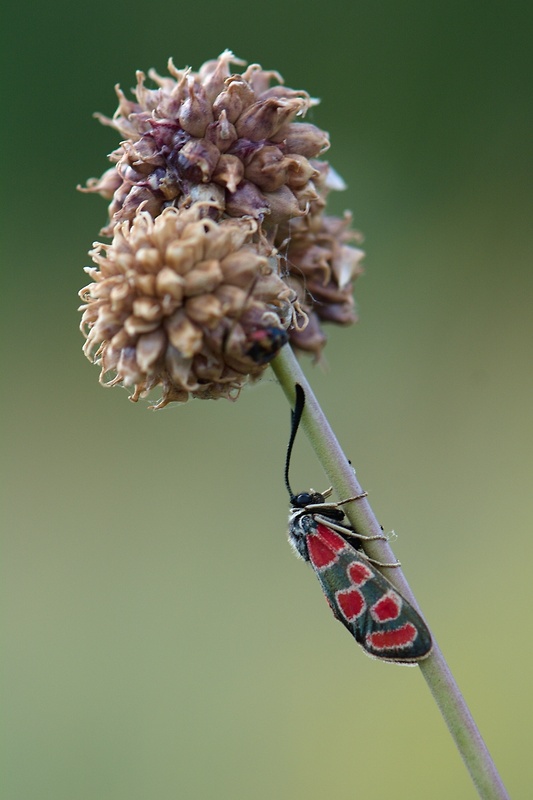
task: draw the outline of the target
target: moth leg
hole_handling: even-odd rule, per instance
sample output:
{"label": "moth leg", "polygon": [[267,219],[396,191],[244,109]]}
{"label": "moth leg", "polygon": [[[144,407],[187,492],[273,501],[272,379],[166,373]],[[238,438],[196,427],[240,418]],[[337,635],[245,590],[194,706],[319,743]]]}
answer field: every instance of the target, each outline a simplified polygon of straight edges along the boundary
{"label": "moth leg", "polygon": [[[369,537],[360,535],[354,531],[347,528],[339,530],[344,536],[355,538],[365,541],[372,540],[381,540],[388,541],[389,537],[386,535],[378,535]],[[402,563],[397,560],[394,562],[381,562],[367,555],[366,552],[362,552],[363,557],[372,564],[379,567],[394,568],[400,567]],[[328,527],[334,527],[330,522]],[[338,530],[342,526],[336,526],[336,529]]]}
{"label": "moth leg", "polygon": [[[361,499],[367,496],[367,492],[360,493],[362,494],[347,498],[341,501],[336,501],[328,503],[315,503],[311,504],[307,507],[310,512],[314,513],[318,510],[335,509],[347,503]],[[328,498],[332,493],[333,489],[330,487],[325,491],[321,493],[321,494],[324,499]],[[314,489],[310,489],[310,494],[315,494]],[[365,536],[360,538],[366,538]]]}
{"label": "moth leg", "polygon": [[340,506],[350,502],[358,500],[368,496],[368,492],[364,491],[363,492],[355,496],[347,498],[343,500],[336,503],[336,506]]}
{"label": "moth leg", "polygon": [[401,567],[401,562],[397,561],[393,562],[381,562],[377,560],[370,557],[365,553],[364,555],[365,559],[374,565],[379,567],[386,568],[396,568]]}
{"label": "moth leg", "polygon": [[[397,560],[394,562],[382,562],[369,556],[366,552],[361,549],[358,549],[357,553],[367,561],[376,566],[382,568],[396,568],[401,567],[401,563]],[[345,530],[344,535],[353,535],[352,531]],[[379,539],[386,540],[385,535],[380,537],[366,537],[369,538],[375,538]]]}
{"label": "moth leg", "polygon": [[329,518],[323,517],[319,514],[315,514],[315,519],[319,522],[336,531],[343,535],[358,539],[362,541],[385,540],[386,542],[387,538],[382,533],[370,536],[365,535],[358,533],[352,529],[336,524]]}

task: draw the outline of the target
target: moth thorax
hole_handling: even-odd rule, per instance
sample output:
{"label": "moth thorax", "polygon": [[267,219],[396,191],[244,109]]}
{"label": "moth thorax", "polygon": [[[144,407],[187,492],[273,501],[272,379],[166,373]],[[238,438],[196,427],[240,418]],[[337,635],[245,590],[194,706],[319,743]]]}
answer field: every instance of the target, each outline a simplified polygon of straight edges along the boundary
{"label": "moth thorax", "polygon": [[331,506],[331,508],[321,509],[320,512],[321,516],[331,519],[332,521],[341,522],[345,519],[345,514],[340,508]]}

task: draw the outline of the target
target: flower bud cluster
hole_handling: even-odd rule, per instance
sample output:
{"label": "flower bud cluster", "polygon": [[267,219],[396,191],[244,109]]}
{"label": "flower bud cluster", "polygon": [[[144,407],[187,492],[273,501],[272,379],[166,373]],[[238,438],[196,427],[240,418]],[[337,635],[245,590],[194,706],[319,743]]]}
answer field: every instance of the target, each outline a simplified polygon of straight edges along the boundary
{"label": "flower bud cluster", "polygon": [[327,194],[332,190],[345,188],[342,181],[328,165],[322,165],[322,171],[316,184],[320,196],[312,203],[308,214],[278,228],[275,241],[279,251],[287,284],[294,288],[300,306],[309,320],[305,327],[291,332],[291,344],[300,350],[313,353],[317,359],[327,341],[320,322],[331,322],[341,325],[349,325],[358,321],[353,295],[353,282],[363,271],[361,264],[365,252],[358,247],[354,247],[351,243],[361,244],[362,235],[351,228],[351,214],[346,211],[343,218],[324,215]]}
{"label": "flower bud cluster", "polygon": [[[138,71],[134,102],[127,99],[120,88],[116,87],[119,105],[113,119],[98,115],[101,122],[116,129],[125,139],[110,157],[115,165],[100,178],[89,181],[86,191],[97,192],[110,200],[109,223],[101,232],[108,236],[117,222],[133,219],[140,204],[155,217],[168,205],[180,206],[198,200],[211,204],[211,214],[215,219],[224,214],[234,217],[250,216],[263,221],[264,227],[270,227],[306,213],[310,199],[317,196],[311,180],[317,172],[310,161],[330,147],[328,135],[312,124],[299,122],[313,103],[307,92],[285,88],[278,73],[265,71],[255,63],[240,74],[231,74],[230,64],[243,64],[227,50],[217,60],[206,62],[196,74],[189,69],[177,70],[170,59],[168,67],[171,77],[162,77],[151,69],[149,76],[159,88],[150,89],[145,86],[146,74]],[[270,86],[272,80],[278,81],[278,85]]]}
{"label": "flower bud cluster", "polygon": [[360,272],[361,251],[348,245],[356,235],[349,229],[351,219],[324,216],[326,194],[333,188],[342,188],[342,182],[319,156],[329,147],[328,134],[301,119],[315,102],[305,91],[286,88],[279,75],[253,64],[240,73],[231,72],[230,65],[245,65],[226,50],[217,60],[206,62],[196,74],[191,69],[177,70],[170,59],[168,78],[149,71],[156,88],[147,88],[145,74],[139,71],[132,101],[116,86],[119,105],[113,119],[98,115],[99,121],[116,129],[124,140],[110,156],[112,167],[99,179],[91,179],[83,191],[99,193],[110,201],[108,222],[100,234],[112,238],[109,244],[96,243],[90,254],[95,266],[85,268],[93,281],[82,290],[82,329],[86,337],[85,354],[101,366],[101,383],[132,386],[133,401],[160,386],[163,394],[156,408],[193,398],[235,397],[246,380],[257,378],[287,340],[318,357],[326,340],[319,324],[324,321],[346,324],[356,321],[351,283]]}
{"label": "flower bud cluster", "polygon": [[101,382],[105,383],[108,372],[115,375],[107,385],[119,383],[134,387],[132,400],[145,395],[155,386],[162,386],[163,396],[156,407],[160,408],[172,401],[185,401],[190,396],[206,398],[231,397],[237,394],[246,376],[259,376],[269,359],[271,347],[280,347],[287,339],[285,328],[294,316],[295,292],[277,275],[277,260],[271,256],[272,247],[264,243],[262,248],[252,241],[259,225],[252,219],[226,219],[218,222],[202,217],[202,208],[195,203],[190,209],[167,208],[154,219],[147,211],[140,210],[131,224],[124,222],[117,225],[111,244],[96,243],[91,253],[96,266],[85,268],[93,281],[82,292],[82,329],[86,336],[84,353],[101,366]]}

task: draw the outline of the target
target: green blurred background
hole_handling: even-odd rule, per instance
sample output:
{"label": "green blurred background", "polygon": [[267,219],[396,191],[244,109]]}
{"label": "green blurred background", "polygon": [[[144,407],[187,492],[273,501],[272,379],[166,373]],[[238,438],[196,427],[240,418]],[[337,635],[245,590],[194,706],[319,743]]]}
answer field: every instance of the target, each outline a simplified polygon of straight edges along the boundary
{"label": "green blurred background", "polygon": [[[105,219],[105,201],[75,193],[75,185],[101,173],[119,139],[90,118],[95,109],[110,115],[117,106],[112,85],[133,86],[135,69],[164,71],[168,56],[195,69],[224,49],[283,74],[287,83],[323,99],[311,119],[331,133],[330,160],[350,187],[334,199],[333,211],[351,208],[366,237],[366,274],[355,287],[362,320],[355,329],[331,330],[326,367],[304,366],[385,528],[398,531],[396,551],[513,795],[527,797],[533,778],[530,753],[533,649],[532,351],[532,7],[522,2],[346,2],[192,3],[95,1],[80,5],[54,0],[45,4],[12,4],[4,13],[3,372],[4,478],[4,783],[5,800],[113,800],[347,798],[474,798],[473,788],[417,669],[402,669],[368,660],[331,616],[309,569],[294,558],[285,540],[287,500],[281,477],[290,411],[271,374],[232,403],[195,402],[156,413],[128,402],[125,390],[104,390],[81,352],[76,293],[86,281],[87,250]],[[326,482],[304,436],[298,441],[293,480],[299,490]]]}

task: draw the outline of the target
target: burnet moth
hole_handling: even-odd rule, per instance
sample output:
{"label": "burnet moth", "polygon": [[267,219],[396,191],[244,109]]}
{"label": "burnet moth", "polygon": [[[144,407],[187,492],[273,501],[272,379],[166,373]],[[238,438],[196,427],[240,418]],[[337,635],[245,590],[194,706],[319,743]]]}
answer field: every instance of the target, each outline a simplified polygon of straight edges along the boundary
{"label": "burnet moth", "polygon": [[292,417],[292,423],[285,468],[285,483],[290,496],[291,510],[289,516],[289,540],[297,556],[311,564],[334,615],[348,630],[368,655],[386,661],[404,664],[416,662],[427,657],[431,651],[432,643],[430,632],[417,611],[376,568],[376,563],[362,553],[361,541],[386,538],[382,535],[370,537],[358,534],[347,522],[340,505],[365,495],[338,502],[326,502],[333,489],[320,493],[313,490],[294,495],[289,484],[289,467],[292,449],[305,404],[305,393],[300,385],[296,384],[296,401]]}
{"label": "burnet moth", "polygon": [[272,360],[277,354],[283,345],[287,343],[289,337],[286,331],[282,328],[274,326],[267,326],[262,328],[258,328],[250,334],[250,339],[252,343],[250,348],[246,353],[256,364],[261,365],[266,364]]}
{"label": "burnet moth", "polygon": [[[276,315],[272,313],[268,321],[264,319],[259,324],[251,325],[248,318],[246,328],[249,346],[245,353],[258,366],[266,365],[274,358],[282,347],[288,342],[289,338],[287,331],[278,324],[267,324],[271,321],[277,323]],[[223,341],[223,352],[231,351],[230,342],[237,322],[243,321],[244,313],[235,318],[224,334]],[[243,312],[257,284],[257,275],[249,286],[244,299],[242,307]]]}

